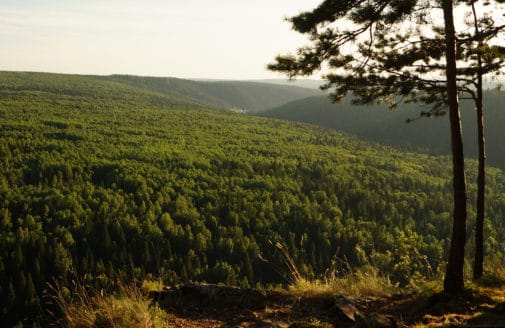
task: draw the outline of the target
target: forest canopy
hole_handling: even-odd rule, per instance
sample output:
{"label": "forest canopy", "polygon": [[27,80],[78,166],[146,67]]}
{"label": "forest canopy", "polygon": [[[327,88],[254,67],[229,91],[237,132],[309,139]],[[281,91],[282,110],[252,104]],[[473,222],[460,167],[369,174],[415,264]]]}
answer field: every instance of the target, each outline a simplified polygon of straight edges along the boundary
{"label": "forest canopy", "polygon": [[[344,259],[353,267],[370,263],[402,285],[442,272],[449,244],[451,201],[450,158],[404,152],[329,130],[302,124],[205,109],[179,109],[169,97],[115,84],[98,86],[84,78],[72,79],[72,95],[62,77],[46,74],[43,85],[12,74],[0,76],[0,281],[0,321],[14,324],[21,320],[34,320],[45,306],[42,292],[51,280],[57,278],[68,284],[75,275],[88,278],[90,283],[99,284],[105,279],[116,279],[125,274],[136,278],[159,277],[167,284],[191,281],[202,281],[247,286],[286,283],[285,277],[273,268],[282,262],[272,243],[283,243],[306,277],[320,277],[329,268],[340,268]],[[505,175],[496,168],[488,171],[488,225],[485,248],[496,259],[503,258],[505,198]],[[469,162],[470,205],[475,197],[475,162]],[[474,217],[474,209],[470,208],[470,222]]]}

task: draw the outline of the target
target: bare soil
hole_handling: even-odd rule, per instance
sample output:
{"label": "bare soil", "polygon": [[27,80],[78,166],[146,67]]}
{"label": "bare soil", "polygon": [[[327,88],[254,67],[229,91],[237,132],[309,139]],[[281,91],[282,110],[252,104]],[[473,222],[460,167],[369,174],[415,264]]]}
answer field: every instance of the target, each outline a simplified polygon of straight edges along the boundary
{"label": "bare soil", "polygon": [[401,295],[390,297],[359,297],[355,298],[332,295],[296,295],[282,291],[263,291],[226,286],[203,284],[192,284],[177,287],[167,288],[159,292],[152,292],[151,296],[170,316],[168,327],[283,327],[295,328],[318,327],[489,327],[505,327],[505,293],[505,289],[495,288],[479,292],[469,291],[457,296],[450,296],[442,294],[436,294],[429,297],[415,294]]}

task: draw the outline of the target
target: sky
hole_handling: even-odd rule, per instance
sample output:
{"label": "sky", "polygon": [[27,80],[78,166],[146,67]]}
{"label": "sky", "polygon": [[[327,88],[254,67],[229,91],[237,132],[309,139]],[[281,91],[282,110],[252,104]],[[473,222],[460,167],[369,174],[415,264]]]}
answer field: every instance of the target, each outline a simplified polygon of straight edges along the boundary
{"label": "sky", "polygon": [[231,79],[252,79],[283,78],[279,73],[269,72],[265,67],[278,54],[292,53],[307,42],[303,36],[291,30],[291,26],[284,18],[315,7],[323,0],[257,0],[253,1],[235,0],[146,0],[140,1],[122,0],[0,0],[0,70],[90,74],[126,74],[188,78]]}

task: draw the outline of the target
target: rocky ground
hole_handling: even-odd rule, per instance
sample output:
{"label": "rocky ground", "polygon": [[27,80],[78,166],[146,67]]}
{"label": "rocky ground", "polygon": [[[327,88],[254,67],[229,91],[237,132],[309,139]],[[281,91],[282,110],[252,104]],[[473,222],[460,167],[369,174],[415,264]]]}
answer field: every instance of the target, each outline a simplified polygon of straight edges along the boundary
{"label": "rocky ground", "polygon": [[264,291],[206,284],[191,284],[178,287],[168,288],[159,292],[152,292],[151,297],[158,302],[162,308],[170,314],[169,327],[288,327],[292,328],[313,327],[458,327],[505,327],[505,290],[495,288],[478,292],[469,291],[458,297],[450,297],[440,294],[436,294],[429,297],[413,294],[383,298],[371,297],[361,297],[355,298],[330,295],[296,295],[280,291]]}

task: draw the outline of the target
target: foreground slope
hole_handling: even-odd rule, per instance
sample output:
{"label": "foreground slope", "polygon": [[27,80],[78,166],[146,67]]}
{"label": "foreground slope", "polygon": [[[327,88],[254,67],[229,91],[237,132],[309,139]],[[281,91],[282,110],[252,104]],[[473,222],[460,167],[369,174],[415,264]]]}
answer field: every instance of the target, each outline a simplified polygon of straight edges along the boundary
{"label": "foreground slope", "polygon": [[[389,111],[383,106],[378,105],[368,106],[354,106],[347,100],[340,104],[332,104],[327,96],[318,96],[295,101],[264,112],[260,115],[314,124],[354,134],[372,141],[376,141],[398,147],[437,154],[450,154],[450,147],[448,133],[448,117],[430,118],[423,118],[407,124],[406,119],[416,119],[422,111],[427,111],[427,108],[416,105],[403,105],[394,111]],[[505,112],[502,108],[502,104],[505,99],[505,93],[501,91],[485,91],[485,119],[488,162],[505,170],[505,149],[503,125],[505,121]],[[467,100],[462,102],[462,116],[465,151],[466,156],[476,158],[478,153],[476,120],[473,103]]]}
{"label": "foreground slope", "polygon": [[477,286],[456,297],[436,293],[428,294],[398,294],[390,296],[375,297],[370,295],[360,295],[356,297],[329,293],[316,294],[281,291],[262,291],[204,284],[192,284],[169,288],[151,293],[151,297],[159,301],[159,306],[169,314],[169,325],[180,327],[299,327],[313,328],[324,327],[328,328],[389,327],[505,327],[504,293],[503,282],[493,288]]}
{"label": "foreground slope", "polygon": [[[179,109],[174,99],[156,93],[127,91],[121,85],[93,83],[81,85],[67,76],[53,76],[52,82],[37,81],[37,76],[22,83],[3,81],[0,102],[0,282],[0,322],[14,324],[20,320],[33,321],[46,305],[41,292],[53,278],[60,277],[63,286],[68,286],[75,275],[87,283],[105,287],[115,279],[134,276],[138,279],[157,276],[166,283],[193,281],[219,282],[245,286],[274,284],[289,281],[290,273],[275,245],[283,244],[304,275],[315,278],[330,269],[341,270],[344,259],[351,266],[372,264],[402,285],[442,272],[450,232],[451,202],[450,164],[448,158],[402,152],[332,131],[302,124],[200,109]],[[486,249],[495,261],[503,258],[502,247],[505,237],[502,215],[505,211],[505,177],[499,169],[489,169],[488,220],[486,231]],[[469,162],[472,182],[475,163]],[[182,101],[180,107],[190,106]]]}

